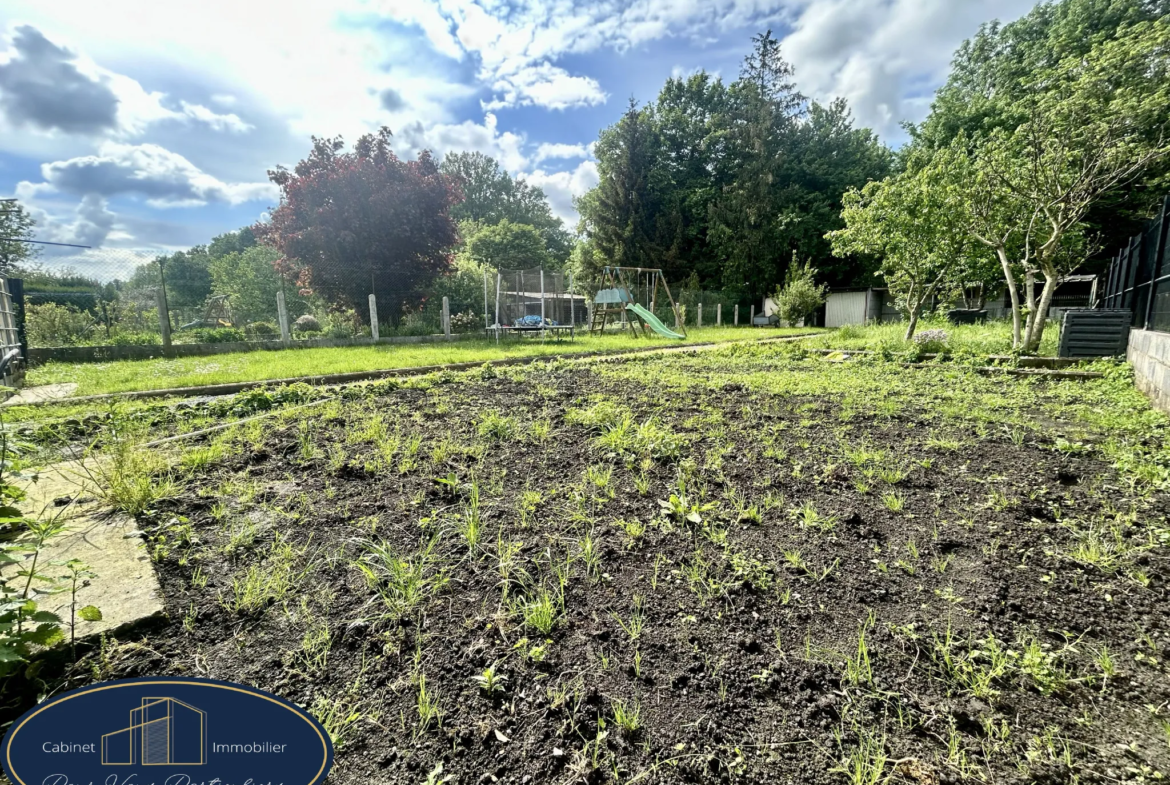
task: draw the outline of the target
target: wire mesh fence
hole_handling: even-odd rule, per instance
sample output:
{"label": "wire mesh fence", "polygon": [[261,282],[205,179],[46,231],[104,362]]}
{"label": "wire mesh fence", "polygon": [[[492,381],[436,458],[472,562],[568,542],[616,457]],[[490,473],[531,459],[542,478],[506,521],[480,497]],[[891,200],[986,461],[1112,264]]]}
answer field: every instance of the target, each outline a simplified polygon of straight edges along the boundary
{"label": "wire mesh fence", "polygon": [[279,342],[370,337],[375,333],[368,296],[375,288],[378,338],[444,334],[443,299],[447,298],[451,334],[483,330],[485,309],[479,296],[479,278],[453,286],[454,275],[446,277],[425,290],[400,291],[355,265],[355,296],[344,302],[329,302],[300,281],[296,271],[282,270],[277,252],[260,245],[212,257],[202,248],[169,254],[119,249],[88,250],[68,255],[47,255],[10,266],[3,274],[19,282],[23,292],[25,338],[30,349],[95,346],[154,346],[238,342]]}

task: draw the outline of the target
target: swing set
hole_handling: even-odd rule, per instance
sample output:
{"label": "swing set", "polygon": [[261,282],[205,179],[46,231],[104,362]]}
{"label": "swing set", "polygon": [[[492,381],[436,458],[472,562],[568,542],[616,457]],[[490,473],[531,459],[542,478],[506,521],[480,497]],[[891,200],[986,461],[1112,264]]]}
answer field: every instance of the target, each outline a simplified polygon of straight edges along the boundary
{"label": "swing set", "polygon": [[[648,336],[650,331],[667,338],[681,340],[687,338],[678,307],[671,293],[662,270],[657,268],[606,266],[602,272],[603,287],[594,295],[590,329],[591,334],[602,334],[611,317],[615,317],[623,329],[631,329],[637,334]],[[675,330],[668,327],[654,314],[658,301],[658,292],[660,285],[665,295],[664,303],[669,302],[675,323]]]}

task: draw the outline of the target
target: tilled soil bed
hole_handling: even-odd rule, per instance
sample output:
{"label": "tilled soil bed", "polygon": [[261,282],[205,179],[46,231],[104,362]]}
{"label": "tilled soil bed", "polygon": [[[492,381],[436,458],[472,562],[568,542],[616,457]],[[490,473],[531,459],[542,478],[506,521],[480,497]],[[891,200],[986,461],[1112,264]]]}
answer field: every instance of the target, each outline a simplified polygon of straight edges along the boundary
{"label": "tilled soil bed", "polygon": [[775,345],[603,364],[556,363],[352,387],[336,400],[249,423],[191,444],[177,471],[179,491],[144,514],[170,617],[160,629],[104,643],[69,682],[161,674],[203,676],[250,683],[310,708],[326,725],[338,747],[334,783],[603,783],[1154,782],[1170,773],[1170,680],[1164,660],[1169,641],[1166,426],[1119,372],[1097,382],[1064,382],[992,377],[949,366],[908,369],[881,362],[832,363]]}

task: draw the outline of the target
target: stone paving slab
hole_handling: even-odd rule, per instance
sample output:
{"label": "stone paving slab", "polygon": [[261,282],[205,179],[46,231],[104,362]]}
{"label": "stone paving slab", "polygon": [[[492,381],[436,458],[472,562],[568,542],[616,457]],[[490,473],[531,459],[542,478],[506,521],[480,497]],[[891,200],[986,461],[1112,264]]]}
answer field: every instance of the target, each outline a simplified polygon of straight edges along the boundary
{"label": "stone paving slab", "polygon": [[0,406],[13,406],[42,403],[71,396],[78,388],[78,383],[56,383],[58,384],[41,385],[22,389],[15,395],[3,402]]}
{"label": "stone paving slab", "polygon": [[[103,613],[102,620],[94,622],[77,620],[77,639],[130,628],[163,614],[164,609],[158,580],[141,534],[131,517],[102,508],[85,468],[76,462],[47,466],[35,483],[24,483],[28,495],[24,508],[30,513],[62,516],[67,525],[66,532],[49,543],[38,557],[38,573],[63,574],[66,570],[49,565],[54,560],[81,559],[96,576],[77,592],[77,608],[95,604]],[[64,620],[67,639],[71,599],[68,593],[38,597],[38,607],[57,613]],[[3,570],[8,573],[20,570],[23,565],[10,565]]]}

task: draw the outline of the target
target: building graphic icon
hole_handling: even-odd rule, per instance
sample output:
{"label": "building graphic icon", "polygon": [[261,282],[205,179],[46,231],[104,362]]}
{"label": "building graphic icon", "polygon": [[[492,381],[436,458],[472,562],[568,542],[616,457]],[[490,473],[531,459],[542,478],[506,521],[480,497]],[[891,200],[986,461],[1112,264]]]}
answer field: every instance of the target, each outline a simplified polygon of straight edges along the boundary
{"label": "building graphic icon", "polygon": [[142,698],[142,705],[130,711],[130,727],[102,736],[102,765],[202,765],[206,763],[207,718],[205,712],[176,699],[163,697]]}

